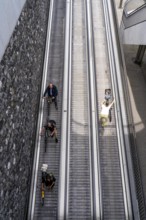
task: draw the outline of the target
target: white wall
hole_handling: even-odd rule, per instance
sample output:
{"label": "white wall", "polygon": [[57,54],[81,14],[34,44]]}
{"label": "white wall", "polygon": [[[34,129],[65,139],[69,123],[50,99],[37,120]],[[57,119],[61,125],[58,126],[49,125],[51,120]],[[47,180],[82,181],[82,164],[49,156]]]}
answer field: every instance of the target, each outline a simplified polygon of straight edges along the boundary
{"label": "white wall", "polygon": [[7,46],[9,42],[9,40],[12,34],[23,7],[26,0],[0,0],[0,60],[1,60]]}
{"label": "white wall", "polygon": [[124,29],[124,26],[122,22],[121,24],[121,28],[120,33],[121,31],[121,37],[123,44],[129,44],[142,45],[146,45],[146,22],[142,22],[144,23],[141,23],[127,29]]}

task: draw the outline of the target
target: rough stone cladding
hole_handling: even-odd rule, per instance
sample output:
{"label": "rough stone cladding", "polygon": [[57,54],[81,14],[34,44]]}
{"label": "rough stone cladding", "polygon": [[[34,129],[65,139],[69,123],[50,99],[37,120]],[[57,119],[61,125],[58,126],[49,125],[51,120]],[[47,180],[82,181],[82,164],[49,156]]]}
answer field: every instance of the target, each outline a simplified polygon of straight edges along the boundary
{"label": "rough stone cladding", "polygon": [[33,157],[38,110],[38,105],[40,93],[40,88],[42,76],[42,71],[47,23],[48,16],[49,2],[48,0],[27,0],[16,26],[0,65],[0,219],[3,220],[21,220],[25,218],[26,209],[27,209],[31,170]]}

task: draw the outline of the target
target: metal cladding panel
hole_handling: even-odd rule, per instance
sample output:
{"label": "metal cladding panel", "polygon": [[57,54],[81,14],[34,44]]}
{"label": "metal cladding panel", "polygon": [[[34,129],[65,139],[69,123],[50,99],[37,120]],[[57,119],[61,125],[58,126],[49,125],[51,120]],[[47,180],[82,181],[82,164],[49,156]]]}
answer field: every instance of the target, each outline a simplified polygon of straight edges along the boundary
{"label": "metal cladding panel", "polygon": [[27,1],[25,0],[1,0],[0,3],[0,60],[1,60],[11,36],[13,32],[16,25],[17,21],[19,17],[25,2]]}
{"label": "metal cladding panel", "polygon": [[132,14],[127,17],[123,11],[123,13],[122,20],[120,28],[121,39],[122,39],[123,44],[127,44],[142,45],[146,45],[145,33],[146,31],[146,4],[145,7],[143,7],[136,11]]}

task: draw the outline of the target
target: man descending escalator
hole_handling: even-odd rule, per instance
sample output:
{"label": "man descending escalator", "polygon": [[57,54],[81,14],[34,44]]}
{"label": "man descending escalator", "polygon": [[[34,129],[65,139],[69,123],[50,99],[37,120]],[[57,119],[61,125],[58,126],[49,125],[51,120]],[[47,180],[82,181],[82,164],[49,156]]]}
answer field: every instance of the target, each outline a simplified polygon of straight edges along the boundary
{"label": "man descending escalator", "polygon": [[55,103],[55,107],[57,111],[58,109],[57,102],[57,98],[58,92],[57,87],[51,83],[50,82],[46,89],[43,96],[44,99],[47,93],[48,98],[52,100],[51,101]]}

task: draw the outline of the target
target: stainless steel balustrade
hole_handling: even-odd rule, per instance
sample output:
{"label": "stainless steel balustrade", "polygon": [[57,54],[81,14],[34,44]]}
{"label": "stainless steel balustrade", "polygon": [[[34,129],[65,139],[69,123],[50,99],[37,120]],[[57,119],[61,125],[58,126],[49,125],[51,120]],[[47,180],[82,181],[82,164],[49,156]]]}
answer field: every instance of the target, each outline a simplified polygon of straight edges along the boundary
{"label": "stainless steel balustrade", "polygon": [[70,97],[70,77],[71,71],[70,67],[71,63],[71,26],[72,12],[71,14],[72,6],[72,0],[67,0],[66,3],[66,12],[65,39],[65,47],[64,62],[63,89],[62,110],[62,114],[61,135],[61,144],[60,165],[60,170],[59,183],[58,204],[58,208],[57,217],[59,220],[63,220],[66,219],[66,213],[67,201],[66,195],[68,187],[67,172],[67,157],[69,144],[69,140],[70,134],[69,136],[70,126]]}
{"label": "stainless steel balustrade", "polygon": [[71,0],[70,7],[70,31],[69,29],[70,34],[69,41],[70,42],[69,47],[69,72],[68,89],[68,132],[67,149],[67,154],[66,171],[66,201],[65,214],[66,218],[69,214],[69,170],[70,154],[70,128],[71,124],[70,126],[71,120],[71,99],[72,99],[71,95],[71,91],[72,87],[71,88],[72,74],[72,70],[71,66],[72,60],[72,0]]}
{"label": "stainless steel balustrade", "polygon": [[89,95],[89,118],[91,130],[90,144],[91,146],[91,158],[92,164],[91,162],[92,182],[92,188],[93,208],[93,219],[102,219],[102,200],[101,191],[102,193],[101,186],[100,165],[99,150],[99,141],[98,132],[97,107],[97,103],[96,90],[97,92],[96,85],[96,76],[95,63],[94,44],[92,20],[92,13],[91,6],[92,2],[89,0],[85,0],[86,10],[86,15],[87,43],[87,49],[88,65]]}

